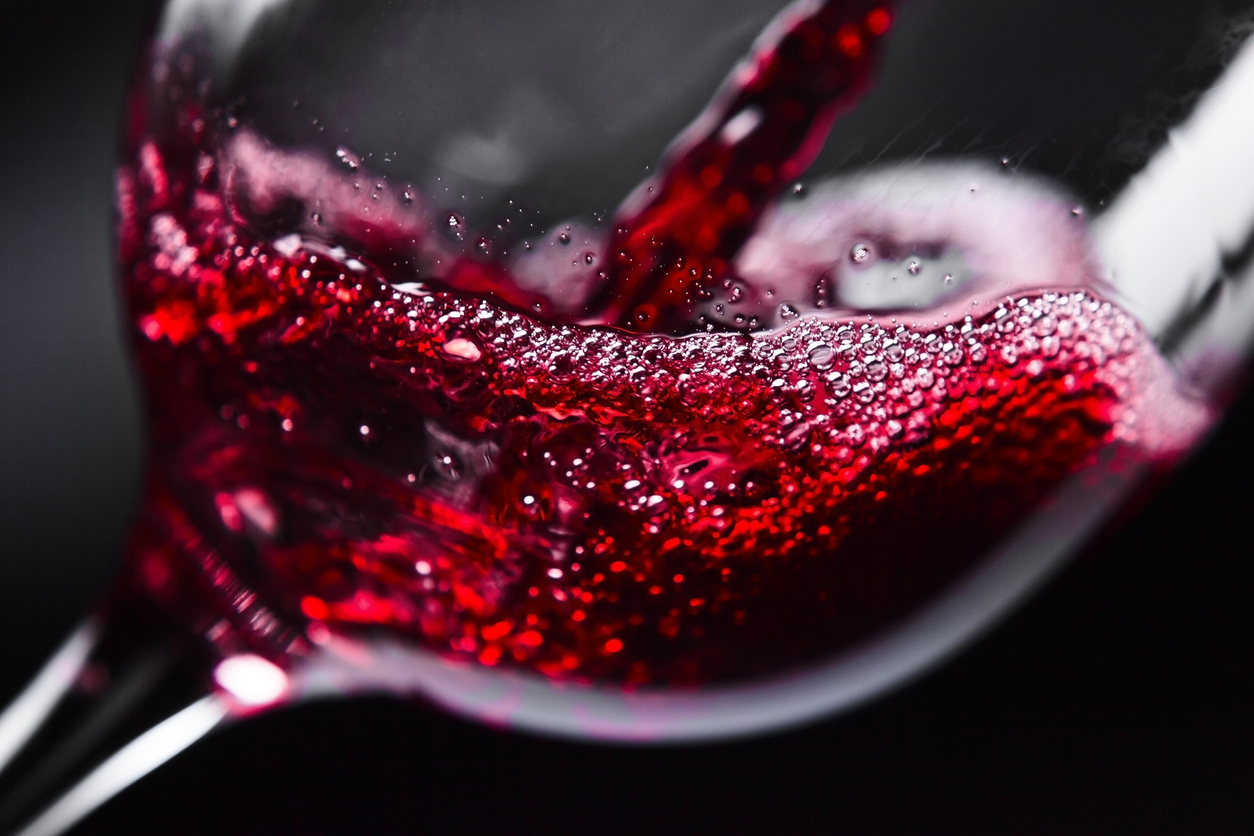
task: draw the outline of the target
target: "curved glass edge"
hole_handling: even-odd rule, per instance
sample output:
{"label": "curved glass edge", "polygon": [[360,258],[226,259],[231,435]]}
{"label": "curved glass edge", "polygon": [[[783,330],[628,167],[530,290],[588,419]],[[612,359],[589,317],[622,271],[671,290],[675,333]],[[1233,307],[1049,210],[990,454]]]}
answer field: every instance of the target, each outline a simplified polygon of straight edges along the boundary
{"label": "curved glass edge", "polygon": [[[992,626],[1063,564],[1067,556],[1144,480],[1146,465],[1113,467],[1119,450],[1109,448],[1103,462],[1074,476],[1045,511],[1008,540],[985,563],[932,606],[893,631],[831,662],[758,684],[677,691],[636,691],[554,682],[536,674],[476,667],[383,639],[367,643],[336,637],[293,670],[288,701],[372,691],[421,694],[452,711],[485,723],[564,737],[638,743],[666,743],[720,739],[778,730],[846,710],[913,679],[943,661]],[[1124,305],[1141,320],[1186,380],[1208,395],[1221,392],[1242,369],[1254,335],[1254,281],[1250,277],[1254,235],[1254,116],[1254,43],[1247,43],[1227,72],[1114,204],[1092,221],[1091,230],[1109,282]],[[216,58],[226,61],[262,15],[287,0],[176,0],[168,6],[158,38],[170,40],[193,25],[207,25],[216,37]]]}

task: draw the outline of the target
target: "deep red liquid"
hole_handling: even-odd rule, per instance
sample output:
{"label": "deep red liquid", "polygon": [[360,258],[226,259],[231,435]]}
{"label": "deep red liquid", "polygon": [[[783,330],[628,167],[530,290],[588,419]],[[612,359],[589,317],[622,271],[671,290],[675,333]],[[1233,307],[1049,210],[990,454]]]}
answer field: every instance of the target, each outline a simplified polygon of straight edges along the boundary
{"label": "deep red liquid", "polygon": [[805,171],[821,149],[840,110],[852,108],[866,84],[871,66],[891,20],[888,9],[851,2],[826,2],[808,16],[782,20],[778,40],[736,71],[712,104],[669,152],[658,177],[639,190],[615,220],[610,243],[608,281],[595,299],[593,316],[635,330],[681,333],[693,330],[691,308],[727,273],[732,260],[780,191]]}
{"label": "deep red liquid", "polygon": [[[311,624],[390,631],[443,653],[530,667],[554,677],[688,683],[757,675],[821,658],[889,625],[934,596],[1035,511],[1060,483],[1117,438],[1138,456],[1147,392],[1162,363],[1132,318],[1090,292],[1033,292],[967,321],[932,329],[858,318],[804,319],[770,334],[703,333],[682,338],[528,317],[526,295],[498,263],[464,258],[442,277],[446,292],[395,289],[386,231],[335,226],[356,255],[272,241],[241,213],[219,136],[190,104],[178,132],[157,142],[139,131],[119,175],[122,276],[149,403],[153,450],[148,497],[130,549],[136,578],[157,598],[192,615],[199,629],[224,646],[299,653]],[[591,318],[653,331],[690,331],[692,302],[727,266],[763,211],[820,145],[834,112],[864,85],[867,60],[887,18],[831,3],[785,30],[780,48],[759,58],[762,79],[726,90],[705,133],[695,127],[655,182],[656,196],[619,214],[609,251],[623,254],[594,299]],[[731,150],[714,139],[728,119],[751,105],[762,114],[751,144]],[[796,68],[821,81],[798,93]]]}

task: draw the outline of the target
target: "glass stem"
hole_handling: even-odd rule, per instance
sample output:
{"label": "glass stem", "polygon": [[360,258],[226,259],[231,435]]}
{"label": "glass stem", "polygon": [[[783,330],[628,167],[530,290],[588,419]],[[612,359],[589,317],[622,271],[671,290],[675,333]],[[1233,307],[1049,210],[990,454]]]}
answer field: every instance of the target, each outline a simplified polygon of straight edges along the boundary
{"label": "glass stem", "polygon": [[102,804],[221,724],[231,712],[226,700],[212,691],[210,672],[214,661],[206,646],[151,605],[128,597],[124,605],[114,599],[74,631],[0,717],[0,834],[20,836],[54,836],[65,832]]}

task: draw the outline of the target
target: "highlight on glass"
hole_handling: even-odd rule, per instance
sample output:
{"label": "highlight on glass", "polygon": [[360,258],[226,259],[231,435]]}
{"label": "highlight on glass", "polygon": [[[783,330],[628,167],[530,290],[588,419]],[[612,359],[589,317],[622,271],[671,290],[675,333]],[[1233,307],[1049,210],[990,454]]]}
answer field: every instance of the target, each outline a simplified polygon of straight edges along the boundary
{"label": "highlight on glass", "polygon": [[639,4],[535,4],[508,14],[477,1],[171,0],[137,66],[116,171],[117,265],[127,331],[146,395],[149,443],[145,492],[113,591],[0,718],[0,831],[53,836],[219,725],[304,700],[377,692],[419,697],[482,722],[539,733],[633,743],[715,740],[804,724],[872,698],[936,665],[1019,603],[1153,476],[1179,463],[1222,415],[1254,337],[1254,49],[1229,32],[1216,41],[1213,73],[1140,160],[1096,164],[1068,181],[1026,147],[987,132],[960,148],[841,142],[872,124],[927,124],[928,113],[899,113],[931,6],[860,0]]}

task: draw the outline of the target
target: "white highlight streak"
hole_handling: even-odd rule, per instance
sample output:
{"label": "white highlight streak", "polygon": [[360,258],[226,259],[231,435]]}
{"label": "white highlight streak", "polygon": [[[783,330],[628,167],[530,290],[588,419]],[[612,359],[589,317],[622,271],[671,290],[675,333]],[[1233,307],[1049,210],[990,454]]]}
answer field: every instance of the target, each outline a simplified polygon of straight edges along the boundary
{"label": "white highlight streak", "polygon": [[58,836],[125,788],[175,756],[217,726],[228,712],[225,701],[216,696],[203,698],[158,724],[128,744],[90,773],[50,807],[19,832],[16,836]]}
{"label": "white highlight streak", "polygon": [[1111,278],[1129,308],[1157,338],[1181,312],[1191,309],[1219,274],[1222,255],[1239,250],[1254,225],[1254,86],[1254,42],[1249,42],[1183,125],[1170,132],[1167,144],[1133,180],[1112,207],[1093,223],[1093,232]]}
{"label": "white highlight streak", "polygon": [[0,772],[4,769],[41,725],[79,676],[97,640],[98,632],[94,624],[89,622],[78,628],[57,651],[25,689],[0,716]]}
{"label": "white highlight streak", "polygon": [[266,12],[283,4],[288,0],[172,0],[165,9],[159,29],[158,41],[172,42],[194,30],[198,27],[205,27],[213,37],[213,46],[219,60],[225,63],[230,60],[244,43],[254,26]]}
{"label": "white highlight streak", "polygon": [[755,130],[761,124],[763,117],[761,110],[751,106],[740,111],[727,122],[720,133],[720,138],[726,145],[735,145]]}

